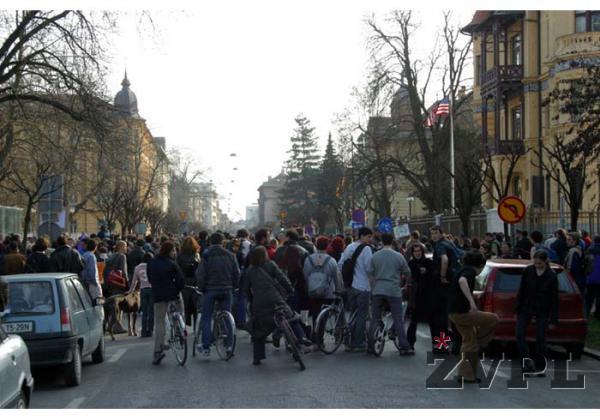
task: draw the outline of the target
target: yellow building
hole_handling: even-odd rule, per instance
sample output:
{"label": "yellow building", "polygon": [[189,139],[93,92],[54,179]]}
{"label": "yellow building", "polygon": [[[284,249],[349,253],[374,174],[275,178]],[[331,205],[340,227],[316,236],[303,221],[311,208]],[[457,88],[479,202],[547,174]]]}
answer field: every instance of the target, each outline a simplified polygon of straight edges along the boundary
{"label": "yellow building", "polygon": [[[600,65],[600,11],[477,11],[463,32],[471,35],[473,40],[474,90],[473,104],[476,117],[482,128],[482,142],[492,159],[498,177],[505,177],[510,156],[521,155],[516,165],[507,193],[522,197],[527,205],[539,214],[554,212],[566,213],[564,198],[556,183],[543,169],[539,159],[546,159],[540,145],[553,141],[557,132],[564,129],[568,122],[565,118],[554,119],[555,109],[541,105],[551,89],[561,80],[576,78],[581,74],[583,65]],[[582,207],[582,211],[596,211],[599,207],[600,194],[597,185],[593,188],[586,190]],[[488,194],[484,194],[483,203],[486,208],[496,207],[496,200]],[[588,176],[598,177],[598,170],[595,164],[588,168]]]}

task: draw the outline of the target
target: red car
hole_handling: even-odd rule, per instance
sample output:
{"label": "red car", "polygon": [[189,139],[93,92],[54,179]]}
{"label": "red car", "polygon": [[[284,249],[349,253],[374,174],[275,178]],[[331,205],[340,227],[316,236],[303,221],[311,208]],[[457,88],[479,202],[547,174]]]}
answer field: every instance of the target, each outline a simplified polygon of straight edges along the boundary
{"label": "red car", "polygon": [[[516,299],[524,269],[533,262],[526,260],[517,260],[499,259],[488,261],[484,269],[477,278],[475,287],[474,296],[476,303],[481,310],[498,314],[500,321],[495,332],[495,341],[504,342],[515,342],[516,320]],[[572,353],[573,358],[580,358],[583,351],[587,330],[587,322],[584,317],[583,298],[575,282],[569,274],[559,265],[551,263],[551,267],[556,273],[558,277],[559,299],[559,316],[558,325],[553,329],[547,329],[547,344],[557,344],[563,346]],[[533,320],[528,327],[526,337],[528,341],[535,342],[535,324]]]}

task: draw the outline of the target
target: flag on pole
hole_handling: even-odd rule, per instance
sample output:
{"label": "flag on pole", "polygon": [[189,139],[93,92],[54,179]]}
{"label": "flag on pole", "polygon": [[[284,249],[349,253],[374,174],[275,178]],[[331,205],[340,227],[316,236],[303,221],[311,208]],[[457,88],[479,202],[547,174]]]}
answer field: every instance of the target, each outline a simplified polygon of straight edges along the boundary
{"label": "flag on pole", "polygon": [[438,106],[434,104],[429,110],[427,118],[424,123],[425,127],[430,127],[434,125],[437,121],[436,111]]}
{"label": "flag on pole", "polygon": [[437,116],[448,116],[450,113],[450,104],[448,98],[443,98],[439,103],[436,109],[435,114]]}

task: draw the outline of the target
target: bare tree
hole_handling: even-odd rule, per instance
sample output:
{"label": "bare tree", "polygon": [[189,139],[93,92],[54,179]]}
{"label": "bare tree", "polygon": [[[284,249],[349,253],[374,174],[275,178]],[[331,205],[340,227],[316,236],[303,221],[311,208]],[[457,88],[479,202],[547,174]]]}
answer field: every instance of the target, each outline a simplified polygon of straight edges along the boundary
{"label": "bare tree", "polygon": [[115,26],[114,14],[76,11],[49,11],[29,10],[25,11],[0,11],[0,108],[0,168],[4,166],[15,140],[15,122],[25,118],[31,103],[46,107],[68,116],[76,121],[88,124],[96,130],[103,130],[105,113],[97,110],[106,107],[106,102],[99,100],[103,95],[104,89],[103,82],[106,71],[104,64],[104,38]]}
{"label": "bare tree", "polygon": [[445,12],[441,40],[437,38],[426,61],[422,61],[413,57],[415,23],[412,11],[393,11],[386,21],[390,29],[377,23],[373,17],[367,23],[372,33],[369,42],[371,57],[374,64],[371,83],[374,92],[389,92],[385,87],[405,88],[409,99],[409,112],[395,123],[398,127],[410,125],[415,148],[415,153],[397,154],[390,163],[394,173],[406,179],[414,188],[416,193],[430,211],[440,212],[448,208],[449,184],[446,172],[447,164],[449,131],[447,125],[433,124],[428,128],[423,125],[427,113],[426,98],[432,79],[436,77],[438,69],[442,68],[441,78],[443,86],[442,93],[444,97],[451,97],[453,104],[451,111],[456,117],[460,112],[465,98],[458,98],[457,92],[465,80],[463,73],[470,54],[471,39],[461,36],[457,26],[451,24],[451,13]]}

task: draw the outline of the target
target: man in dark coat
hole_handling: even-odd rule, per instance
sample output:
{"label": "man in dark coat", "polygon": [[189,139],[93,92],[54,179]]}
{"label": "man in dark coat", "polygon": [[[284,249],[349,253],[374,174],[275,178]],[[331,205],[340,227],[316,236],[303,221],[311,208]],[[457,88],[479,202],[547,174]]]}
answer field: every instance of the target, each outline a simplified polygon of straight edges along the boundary
{"label": "man in dark coat", "polygon": [[134,249],[130,251],[127,255],[128,278],[132,279],[135,268],[138,265],[142,262],[146,251],[143,248],[145,244],[144,240],[138,239],[136,242]]}
{"label": "man in dark coat", "polygon": [[50,272],[60,272],[71,273],[79,275],[84,267],[84,263],[80,254],[67,245],[66,239],[63,235],[57,238],[56,243],[57,247],[50,257],[49,268]]}
{"label": "man in dark coat", "polygon": [[305,260],[309,252],[298,244],[299,238],[297,230],[291,229],[286,232],[286,240],[285,244],[277,249],[274,259],[278,266],[287,276],[294,288],[295,292],[288,302],[295,311],[308,310],[308,292],[306,282],[304,278],[303,269]]}

